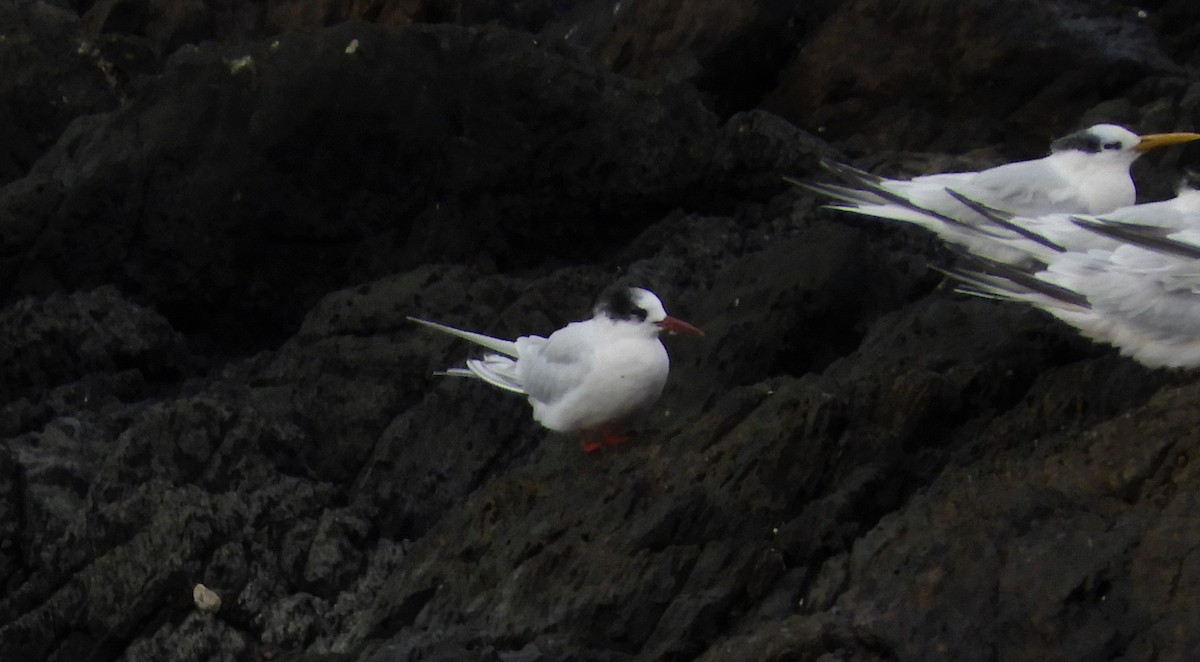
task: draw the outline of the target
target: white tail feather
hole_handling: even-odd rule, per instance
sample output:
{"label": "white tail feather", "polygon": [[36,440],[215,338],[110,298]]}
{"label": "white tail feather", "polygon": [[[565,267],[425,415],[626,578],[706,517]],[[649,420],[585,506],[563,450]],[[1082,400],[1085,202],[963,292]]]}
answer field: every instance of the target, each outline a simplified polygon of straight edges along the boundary
{"label": "white tail feather", "polygon": [[460,329],[434,322],[409,316],[407,319],[423,325],[472,342],[509,357],[514,358],[518,356],[515,343],[510,341]]}
{"label": "white tail feather", "polygon": [[524,387],[516,372],[516,360],[518,353],[514,342],[492,337],[409,316],[408,319],[423,325],[472,342],[500,353],[486,355],[482,358],[466,360],[466,367],[451,368],[434,374],[444,376],[478,379],[501,389],[520,394],[525,394]]}
{"label": "white tail feather", "polygon": [[498,388],[520,394],[526,394],[524,387],[516,373],[516,362],[510,358],[492,354],[479,359],[471,359],[466,362],[467,368],[473,376]]}

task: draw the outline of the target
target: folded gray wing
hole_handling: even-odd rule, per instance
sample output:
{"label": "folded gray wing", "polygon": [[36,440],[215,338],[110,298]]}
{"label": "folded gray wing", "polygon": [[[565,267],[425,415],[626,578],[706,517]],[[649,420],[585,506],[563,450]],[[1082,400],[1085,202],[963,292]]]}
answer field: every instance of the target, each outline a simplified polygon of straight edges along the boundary
{"label": "folded gray wing", "polygon": [[1107,236],[1121,243],[1140,247],[1150,251],[1190,259],[1200,259],[1200,245],[1187,239],[1195,239],[1187,233],[1174,233],[1168,228],[1091,218],[1083,216],[1073,216],[1072,221],[1079,226],[1101,235]]}
{"label": "folded gray wing", "polygon": [[1086,206],[1058,171],[1043,160],[1035,160],[1007,164],[979,172],[964,189],[957,189],[963,195],[1014,214],[1033,214],[1038,215],[1059,212],[1078,212],[1086,210]]}
{"label": "folded gray wing", "polygon": [[544,404],[552,404],[560,400],[581,384],[593,368],[595,351],[589,337],[588,329],[579,322],[560,329],[548,338],[534,336],[519,338],[516,342],[520,354],[519,377],[529,397]]}
{"label": "folded gray wing", "polygon": [[1151,277],[1131,278],[1124,274],[1111,274],[1098,280],[1091,288],[1088,297],[1097,311],[1119,317],[1132,327],[1150,336],[1162,338],[1196,337],[1196,329],[1200,327],[1200,299],[1195,290],[1196,278],[1186,278],[1176,282]]}

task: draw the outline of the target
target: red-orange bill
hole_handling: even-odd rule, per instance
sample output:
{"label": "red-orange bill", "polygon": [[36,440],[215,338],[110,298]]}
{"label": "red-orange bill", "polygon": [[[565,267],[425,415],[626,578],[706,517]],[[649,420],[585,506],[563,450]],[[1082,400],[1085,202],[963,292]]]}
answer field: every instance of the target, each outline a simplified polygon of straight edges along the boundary
{"label": "red-orange bill", "polygon": [[662,330],[678,333],[688,333],[703,336],[704,332],[700,329],[688,323],[673,317],[668,316],[657,324]]}

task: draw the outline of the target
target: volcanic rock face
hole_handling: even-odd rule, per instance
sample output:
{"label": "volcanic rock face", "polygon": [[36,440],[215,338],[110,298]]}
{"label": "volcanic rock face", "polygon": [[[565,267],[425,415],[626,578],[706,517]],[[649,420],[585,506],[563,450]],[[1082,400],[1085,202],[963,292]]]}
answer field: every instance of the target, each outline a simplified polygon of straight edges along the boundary
{"label": "volcanic rock face", "polygon": [[[1052,137],[1097,120],[1123,121],[1143,130],[1195,129],[1200,120],[1196,5],[1171,1],[1140,10],[1117,2],[626,2],[124,2],[0,3],[0,660],[403,661],[1193,659],[1200,648],[1197,603],[1200,395],[1192,373],[1147,370],[1029,310],[955,295],[928,266],[954,259],[918,231],[832,216],[780,177],[820,178],[819,158],[847,153],[875,170],[906,175],[1038,155]],[[648,287],[707,336],[666,338],[674,369],[665,394],[626,446],[583,455],[576,440],[537,428],[523,401],[472,382],[432,377],[471,350],[408,324],[410,314],[508,337],[546,332],[587,315],[596,294],[616,280]],[[1196,147],[1144,158],[1135,171],[1143,196],[1165,195]],[[215,612],[193,601],[197,583],[220,599]]]}

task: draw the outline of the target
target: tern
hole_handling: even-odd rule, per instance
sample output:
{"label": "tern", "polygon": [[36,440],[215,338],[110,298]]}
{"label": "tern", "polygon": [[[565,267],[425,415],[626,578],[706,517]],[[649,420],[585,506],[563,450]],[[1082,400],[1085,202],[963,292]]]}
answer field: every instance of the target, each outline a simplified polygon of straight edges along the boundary
{"label": "tern", "polygon": [[993,209],[950,190],[951,194],[986,218],[994,225],[990,228],[982,226],[973,236],[967,231],[959,245],[973,255],[1014,265],[1052,262],[1058,253],[1087,251],[1093,249],[1114,249],[1124,242],[1120,239],[1095,230],[1077,221],[1111,228],[1129,225],[1158,228],[1158,233],[1200,229],[1200,172],[1189,170],[1178,184],[1175,197],[1168,200],[1129,205],[1097,216],[1063,213],[1027,217],[1017,216],[1002,210]]}
{"label": "tern", "polygon": [[883,178],[842,164],[824,162],[825,166],[846,181],[848,185],[791,182],[838,200],[830,208],[862,215],[909,222],[934,232],[950,243],[963,244],[976,239],[978,227],[988,221],[977,210],[961,202],[963,197],[1018,216],[1037,216],[1054,213],[1100,214],[1135,203],[1136,191],[1128,170],[1134,161],[1146,151],[1200,139],[1198,133],[1170,133],[1139,135],[1116,124],[1099,124],[1053,141],[1050,154],[1040,159],[1014,162],[975,172],[940,173],[915,177],[909,180]]}
{"label": "tern", "polygon": [[648,290],[635,287],[617,287],[602,295],[591,319],[571,323],[546,337],[530,335],[509,341],[409,316],[409,320],[474,343],[492,351],[481,358],[468,359],[463,367],[452,368],[440,374],[478,379],[498,388],[526,396],[532,406],[534,419],[549,430],[581,433],[585,452],[624,442],[630,437],[616,433],[625,421],[648,408],[660,397],[669,373],[669,357],[658,335],[664,331],[704,335],[699,328],[668,315],[659,298]]}
{"label": "tern", "polygon": [[1141,363],[1151,367],[1200,367],[1200,229],[1175,230],[1147,225],[1078,218],[1074,221],[1081,227],[1118,243],[1117,247],[1062,252],[1040,268],[1026,268],[968,256],[974,268],[951,273],[969,286],[961,290],[976,295],[1031,304],[1070,324],[1091,340],[1109,343]]}

